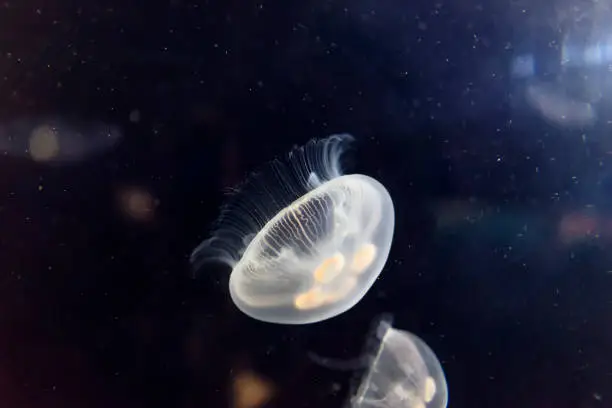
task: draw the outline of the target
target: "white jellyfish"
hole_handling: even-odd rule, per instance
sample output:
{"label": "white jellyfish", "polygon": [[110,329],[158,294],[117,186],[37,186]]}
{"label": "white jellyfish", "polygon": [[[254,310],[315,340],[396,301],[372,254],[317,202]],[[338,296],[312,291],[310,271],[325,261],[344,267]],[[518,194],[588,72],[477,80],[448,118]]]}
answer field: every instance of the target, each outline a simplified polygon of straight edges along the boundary
{"label": "white jellyfish", "polygon": [[347,133],[309,142],[304,146],[293,150],[285,160],[275,160],[263,171],[252,176],[236,192],[223,211],[213,235],[194,250],[191,259],[197,270],[207,261],[220,261],[233,268],[229,280],[230,295],[236,306],[247,315],[262,321],[286,324],[304,324],[322,321],[347,311],[362,299],[382,271],[389,253],[394,229],[394,208],[390,195],[382,184],[370,177],[358,174],[342,175],[341,168],[342,153],[354,138]]}
{"label": "white jellyfish", "polygon": [[448,390],[445,376],[441,364],[431,349],[418,337],[408,332],[392,328],[389,317],[385,317],[377,324],[376,333],[369,341],[367,354],[355,361],[341,362],[311,354],[311,358],[317,363],[332,369],[354,369],[365,366],[365,375],[359,377],[358,385],[352,395],[348,405],[352,408],[446,408],[448,401]]}
{"label": "white jellyfish", "polygon": [[418,337],[405,331],[393,329],[388,322],[382,321],[378,329],[377,336],[380,340],[380,346],[360,386],[351,401],[351,407],[356,408],[446,408],[448,400],[447,384],[443,370],[439,361],[431,349]]}

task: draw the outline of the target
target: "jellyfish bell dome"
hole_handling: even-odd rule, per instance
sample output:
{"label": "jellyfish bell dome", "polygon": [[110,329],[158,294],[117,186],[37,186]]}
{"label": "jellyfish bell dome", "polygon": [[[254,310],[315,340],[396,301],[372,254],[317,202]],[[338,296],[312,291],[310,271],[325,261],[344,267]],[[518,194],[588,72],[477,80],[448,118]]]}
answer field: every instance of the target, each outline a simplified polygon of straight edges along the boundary
{"label": "jellyfish bell dome", "polygon": [[[448,403],[448,393],[447,382],[441,365],[437,357],[425,342],[415,335],[406,331],[395,329],[391,326],[391,321],[383,318],[376,329],[374,340],[370,340],[369,364],[366,373],[361,379],[357,390],[351,398],[349,404],[350,408],[446,408]],[[374,342],[377,347],[372,347]]]}
{"label": "jellyfish bell dome", "polygon": [[194,250],[190,259],[197,270],[207,261],[221,261],[232,268],[229,280],[229,288],[232,301],[245,314],[262,321],[285,324],[305,324],[325,320],[347,311],[362,299],[383,269],[389,253],[394,229],[394,209],[390,195],[382,184],[369,176],[357,174],[343,175],[341,165],[343,154],[354,138],[346,133],[319,140],[313,140],[304,146],[294,149],[285,160],[274,160],[262,171],[254,174],[239,188],[224,207],[212,236]]}
{"label": "jellyfish bell dome", "polygon": [[363,352],[359,357],[349,360],[341,360],[319,356],[309,352],[310,359],[315,363],[333,370],[356,371],[350,396],[347,400],[346,408],[446,408],[448,403],[448,393],[447,382],[441,365],[437,357],[424,341],[411,333],[393,328],[391,315],[385,314],[377,319],[368,338]]}

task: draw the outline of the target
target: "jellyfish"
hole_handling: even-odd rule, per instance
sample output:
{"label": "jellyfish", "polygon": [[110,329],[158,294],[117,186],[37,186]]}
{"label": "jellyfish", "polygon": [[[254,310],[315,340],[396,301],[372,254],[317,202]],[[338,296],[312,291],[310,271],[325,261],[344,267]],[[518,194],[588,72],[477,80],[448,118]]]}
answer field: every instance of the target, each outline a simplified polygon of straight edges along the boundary
{"label": "jellyfish", "polygon": [[303,146],[294,148],[286,158],[274,160],[239,186],[223,208],[211,235],[192,252],[191,261],[195,270],[200,270],[206,262],[217,261],[230,266],[229,289],[230,297],[239,310],[257,320],[280,324],[304,324],[318,322],[334,317],[350,309],[364,297],[381,272],[389,255],[394,229],[394,209],[392,200],[386,188],[378,181],[366,175],[342,173],[343,154],[354,138],[347,134],[337,134],[324,139],[315,139]]}
{"label": "jellyfish", "polygon": [[434,353],[421,339],[411,333],[393,328],[389,317],[385,316],[378,320],[374,335],[369,338],[366,355],[355,360],[343,362],[317,356],[311,353],[310,357],[317,363],[332,369],[351,370],[366,366],[365,375],[358,377],[358,384],[349,401],[349,408],[446,408],[448,401],[448,392],[446,379],[441,365]]}

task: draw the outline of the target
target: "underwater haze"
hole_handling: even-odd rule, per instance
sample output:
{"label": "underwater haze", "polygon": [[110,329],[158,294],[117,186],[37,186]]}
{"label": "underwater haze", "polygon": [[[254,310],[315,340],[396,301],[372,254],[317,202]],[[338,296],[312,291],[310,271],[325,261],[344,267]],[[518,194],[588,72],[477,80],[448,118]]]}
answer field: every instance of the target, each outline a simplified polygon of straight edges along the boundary
{"label": "underwater haze", "polygon": [[[0,4],[0,399],[6,408],[156,407],[199,408],[353,407],[422,408],[592,408],[612,406],[612,183],[612,72],[612,7],[602,0],[510,1],[303,1],[299,2],[164,0],[146,2],[8,0]],[[220,235],[220,228],[232,237],[213,249],[228,256],[194,260],[194,249]],[[353,135],[347,151],[312,148],[334,135]]]}

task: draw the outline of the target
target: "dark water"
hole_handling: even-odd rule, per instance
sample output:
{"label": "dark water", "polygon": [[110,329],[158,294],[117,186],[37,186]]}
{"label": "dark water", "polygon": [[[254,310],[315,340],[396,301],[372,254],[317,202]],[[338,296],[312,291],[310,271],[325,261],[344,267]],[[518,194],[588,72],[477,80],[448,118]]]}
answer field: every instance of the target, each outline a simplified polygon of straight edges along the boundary
{"label": "dark water", "polygon": [[[554,32],[532,22],[540,16],[552,16],[554,8],[494,2],[306,1],[302,2],[204,1],[107,2],[27,1],[0,3],[0,122],[49,114],[101,119],[123,128],[123,140],[111,149],[73,164],[57,166],[4,156],[0,162],[0,399],[6,408],[89,407],[232,407],[232,381],[246,369],[275,385],[268,407],[340,407],[347,400],[352,373],[329,371],[311,362],[309,352],[342,359],[359,356],[372,323],[383,313],[393,314],[395,326],[419,335],[437,354],[447,375],[451,407],[607,407],[612,399],[612,281],[609,130],[605,120],[588,129],[565,129],[548,124],[516,100],[522,85],[507,74],[513,55],[508,46],[538,49]],[[377,177],[389,190],[397,209],[395,238],[387,266],[367,296],[349,312],[319,324],[293,327],[265,324],[241,314],[229,300],[226,270],[210,267],[193,280],[188,257],[217,216],[224,188],[239,182],[255,167],[307,140],[340,132],[352,133],[358,141],[349,170]],[[144,216],[125,215],[121,193],[142,191],[149,210]],[[129,120],[136,109],[140,120]]]}

